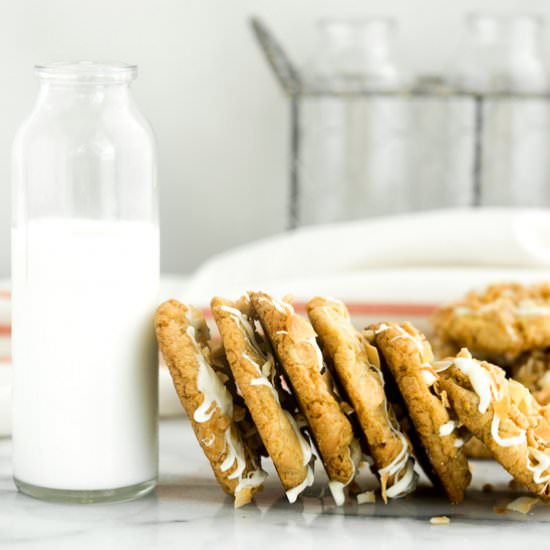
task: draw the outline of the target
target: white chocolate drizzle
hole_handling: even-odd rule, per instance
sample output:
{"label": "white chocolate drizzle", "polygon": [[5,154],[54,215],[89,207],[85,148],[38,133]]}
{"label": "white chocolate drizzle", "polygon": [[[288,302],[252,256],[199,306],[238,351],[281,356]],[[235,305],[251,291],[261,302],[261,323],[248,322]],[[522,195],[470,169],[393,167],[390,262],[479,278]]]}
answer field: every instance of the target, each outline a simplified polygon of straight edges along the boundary
{"label": "white chocolate drizzle", "polygon": [[[545,483],[550,481],[550,473],[545,476],[542,474],[550,468],[550,456],[539,450],[528,446],[527,455],[527,467],[533,474],[533,479],[535,483]],[[532,459],[535,459],[536,463],[532,466]]]}
{"label": "white chocolate drizzle", "polygon": [[210,420],[215,412],[214,404],[219,409],[221,414],[228,417],[232,417],[233,411],[233,403],[230,394],[213,369],[207,362],[195,338],[195,330],[193,326],[189,326],[186,332],[190,339],[195,350],[196,359],[199,365],[197,380],[197,387],[203,396],[203,401],[193,414],[193,419],[197,422],[202,423]]}
{"label": "white chocolate drizzle", "polygon": [[[387,487],[386,494],[389,498],[400,498],[412,492],[416,487],[418,476],[414,470],[414,461],[410,455],[407,441],[401,430],[395,427],[390,417],[387,398],[384,391],[384,407],[385,417],[388,427],[400,441],[402,446],[401,449],[391,463],[378,471],[380,477],[386,475],[395,482]],[[382,371],[378,368],[371,364],[371,367],[377,371],[383,389],[385,385],[385,382]],[[387,324],[382,324],[376,329],[375,334],[379,333],[390,328]],[[365,349],[363,341],[359,340],[360,345]],[[399,478],[402,471],[406,472]]]}
{"label": "white chocolate drizzle", "polygon": [[312,347],[314,351],[316,356],[316,361],[317,369],[320,373],[324,371],[324,363],[323,356],[315,337],[312,337],[305,340]]}
{"label": "white chocolate drizzle", "polygon": [[[185,314],[189,324],[186,332],[194,348],[196,357],[199,367],[197,378],[197,388],[203,396],[203,401],[193,414],[193,419],[199,423],[204,423],[211,419],[217,407],[222,415],[229,418],[233,418],[233,401],[231,395],[214,370],[207,362],[196,339],[194,322],[192,312],[188,309]],[[256,487],[262,484],[267,474],[259,468],[252,470],[245,478],[241,477],[246,467],[245,455],[242,443],[239,437],[234,436],[230,425],[226,430],[224,435],[225,443],[225,458],[220,466],[222,472],[229,471],[235,464],[235,469],[227,478],[239,480],[233,493],[238,494],[244,487]],[[205,445],[210,447],[214,441],[209,440]]]}
{"label": "white chocolate drizzle", "polygon": [[235,494],[237,494],[242,490],[248,488],[253,488],[261,486],[265,480],[267,476],[266,472],[260,469],[255,469],[248,473],[248,475],[240,478],[238,483],[235,489]]}
{"label": "white chocolate drizzle", "polygon": [[518,445],[522,444],[526,442],[526,433],[524,429],[520,429],[518,434],[515,436],[507,438],[501,438],[499,432],[500,420],[499,416],[495,413],[492,420],[491,427],[491,434],[493,438],[497,444],[503,447],[509,447],[514,445]]}
{"label": "white chocolate drizzle", "polygon": [[278,312],[285,315],[294,313],[294,309],[292,305],[282,300],[272,297],[269,298],[261,296],[258,300],[260,302],[266,302],[272,305]]}
{"label": "white chocolate drizzle", "polygon": [[237,440],[234,438],[230,429],[225,431],[226,449],[226,457],[219,467],[222,472],[228,471],[236,462],[236,468],[228,477],[228,479],[233,479],[240,478],[246,466],[246,463],[244,459],[244,450],[242,446],[242,442]]}
{"label": "white chocolate drizzle", "polygon": [[533,300],[524,300],[519,303],[517,308],[516,313],[521,316],[550,316],[550,307],[536,304]]}
{"label": "white chocolate drizzle", "polygon": [[289,422],[297,438],[301,448],[303,456],[303,466],[308,465],[311,461],[313,457],[312,445],[311,442],[307,441],[305,437],[300,430],[295,419],[287,410],[283,409],[283,411]]}
{"label": "white chocolate drizzle", "polygon": [[344,490],[347,485],[341,482],[332,480],[328,482],[329,489],[334,500],[337,506],[342,506],[345,502],[345,495]]}
{"label": "white chocolate drizzle", "polygon": [[478,411],[482,414],[486,412],[492,400],[495,390],[491,380],[487,371],[474,360],[470,358],[462,357],[456,357],[453,361],[454,365],[465,375],[468,377],[473,388],[479,399]]}
{"label": "white chocolate drizzle", "polygon": [[429,363],[422,363],[421,366],[421,376],[422,374],[424,380],[428,386],[432,386],[437,380],[437,377],[432,367]]}
{"label": "white chocolate drizzle", "polygon": [[286,491],[286,496],[290,504],[296,502],[297,498],[305,489],[313,484],[314,480],[314,475],[312,467],[308,465],[306,477],[300,484],[293,488]]}
{"label": "white chocolate drizzle", "polygon": [[446,436],[450,435],[454,431],[456,427],[456,423],[453,419],[441,425],[439,429],[439,435],[443,437]]}
{"label": "white chocolate drizzle", "polygon": [[393,342],[400,339],[406,339],[413,342],[419,353],[422,359],[424,352],[424,347],[422,341],[418,338],[410,334],[404,329],[400,325],[395,325],[393,328],[397,330],[400,334],[392,338],[390,342]]}
{"label": "white chocolate drizzle", "polygon": [[386,490],[386,494],[388,498],[401,498],[411,493],[415,489],[418,477],[418,475],[414,470],[414,461],[409,457],[406,462],[406,468],[403,476]]}
{"label": "white chocolate drizzle", "polygon": [[[220,308],[230,314],[235,321],[243,328],[246,334],[250,345],[264,362],[261,367],[247,352],[243,353],[242,357],[252,365],[258,374],[257,378],[251,380],[250,385],[257,386],[263,385],[269,388],[276,402],[280,405],[278,393],[269,379],[275,375],[275,364],[272,354],[264,352],[259,345],[253,328],[242,312],[236,308],[225,306],[220,306]],[[311,443],[308,442],[298,427],[296,422],[290,413],[282,407],[283,411],[297,439],[303,455],[303,465],[308,466],[306,476],[303,482],[286,492],[289,502],[293,503],[305,488],[310,486],[314,480],[313,470],[309,465],[313,456]]]}
{"label": "white chocolate drizzle", "polygon": [[[507,438],[502,438],[499,433],[500,421],[498,414],[494,412],[491,424],[491,436],[498,445],[502,447],[507,447],[518,445],[527,444],[526,465],[527,469],[533,472],[533,481],[536,483],[546,483],[550,481],[550,472],[545,476],[542,474],[550,468],[550,456],[539,450],[528,445],[525,430],[519,428],[519,433],[515,436]],[[498,398],[497,392],[486,370],[473,359],[457,357],[452,361],[469,379],[480,400],[478,409],[481,414],[485,413],[493,398]],[[536,459],[536,464],[532,465],[532,458]]]}

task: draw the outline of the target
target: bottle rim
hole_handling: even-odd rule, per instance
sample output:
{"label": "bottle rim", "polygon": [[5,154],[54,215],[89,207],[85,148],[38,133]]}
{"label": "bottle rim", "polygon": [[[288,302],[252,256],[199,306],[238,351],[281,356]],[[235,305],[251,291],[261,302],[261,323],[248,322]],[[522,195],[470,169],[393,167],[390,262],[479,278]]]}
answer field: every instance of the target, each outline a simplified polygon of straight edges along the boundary
{"label": "bottle rim", "polygon": [[45,64],[35,65],[34,70],[39,79],[49,81],[66,83],[93,84],[106,84],[127,83],[133,80],[137,77],[137,65],[132,65],[120,62],[106,61],[61,61]]}
{"label": "bottle rim", "polygon": [[539,13],[514,13],[508,14],[484,12],[469,12],[464,15],[464,19],[468,22],[473,22],[483,20],[491,21],[497,23],[516,23],[522,21],[528,21],[540,25],[544,24],[546,19],[545,16]]}
{"label": "bottle rim", "polygon": [[372,15],[350,16],[329,16],[321,17],[316,20],[317,25],[321,27],[325,27],[333,25],[338,25],[347,26],[351,28],[370,26],[374,24],[385,24],[390,27],[397,27],[397,18],[390,15],[382,15],[374,14]]}

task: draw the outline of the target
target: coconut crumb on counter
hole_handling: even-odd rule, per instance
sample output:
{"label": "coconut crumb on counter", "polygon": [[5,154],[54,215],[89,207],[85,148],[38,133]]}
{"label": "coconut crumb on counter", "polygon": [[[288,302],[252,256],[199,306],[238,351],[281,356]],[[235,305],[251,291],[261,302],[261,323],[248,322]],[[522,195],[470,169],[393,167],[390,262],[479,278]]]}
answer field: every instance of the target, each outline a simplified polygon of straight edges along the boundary
{"label": "coconut crumb on counter", "polygon": [[507,504],[506,509],[512,511],[518,512],[524,514],[526,514],[530,512],[532,508],[541,501],[537,498],[525,496],[521,496],[523,497],[519,497]]}
{"label": "coconut crumb on counter", "polygon": [[375,491],[371,490],[372,491],[366,491],[362,493],[357,494],[357,500],[358,504],[373,503],[377,502],[376,501]]}
{"label": "coconut crumb on counter", "polygon": [[448,516],[437,516],[430,518],[430,524],[435,525],[444,525],[449,524],[451,520]]}

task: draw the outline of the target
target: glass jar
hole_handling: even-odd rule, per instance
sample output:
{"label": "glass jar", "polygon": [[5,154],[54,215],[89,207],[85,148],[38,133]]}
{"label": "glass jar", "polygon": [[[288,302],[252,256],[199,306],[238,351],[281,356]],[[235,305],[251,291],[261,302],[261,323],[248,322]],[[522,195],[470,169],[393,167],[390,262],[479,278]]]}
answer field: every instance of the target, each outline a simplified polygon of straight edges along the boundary
{"label": "glass jar", "polygon": [[481,153],[476,172],[476,203],[485,206],[544,206],[550,204],[550,160],[547,153],[550,149],[550,105],[547,95],[550,91],[550,81],[542,46],[543,18],[526,14],[510,16],[474,14],[467,16],[463,43],[455,60],[453,80],[459,88],[477,94],[478,123],[477,150]]}
{"label": "glass jar", "polygon": [[318,21],[318,46],[315,58],[307,69],[313,84],[317,83],[323,90],[329,89],[335,92],[344,92],[368,90],[396,90],[403,82],[403,76],[395,61],[393,46],[397,23],[392,17],[374,16],[363,18],[326,18]]}
{"label": "glass jar", "polygon": [[299,97],[295,123],[299,137],[297,141],[299,148],[293,152],[298,170],[297,222],[301,225],[342,221],[404,211],[408,206],[408,177],[405,164],[407,120],[406,100],[398,94],[404,81],[393,52],[396,23],[391,17],[374,17],[361,19],[322,19],[318,26],[319,45],[315,57],[304,70],[308,91]]}
{"label": "glass jar", "polygon": [[131,499],[153,490],[157,477],[157,362],[152,321],[157,299],[159,276],[159,238],[157,214],[156,154],[153,133],[131,97],[130,86],[136,75],[136,66],[79,62],[35,67],[41,88],[34,110],[18,132],[14,145],[12,256],[14,400],[13,437],[13,469],[16,486],[23,492],[42,499],[88,502]]}

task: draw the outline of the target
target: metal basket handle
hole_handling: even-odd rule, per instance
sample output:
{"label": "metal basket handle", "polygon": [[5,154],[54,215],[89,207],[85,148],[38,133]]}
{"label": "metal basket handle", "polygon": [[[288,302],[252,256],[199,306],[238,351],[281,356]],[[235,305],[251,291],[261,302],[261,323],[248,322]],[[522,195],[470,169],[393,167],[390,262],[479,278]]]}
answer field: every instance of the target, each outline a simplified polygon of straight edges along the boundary
{"label": "metal basket handle", "polygon": [[297,70],[278,41],[264,23],[257,17],[250,18],[250,24],[257,41],[282,88],[286,94],[292,96],[300,93],[303,88],[302,81]]}

